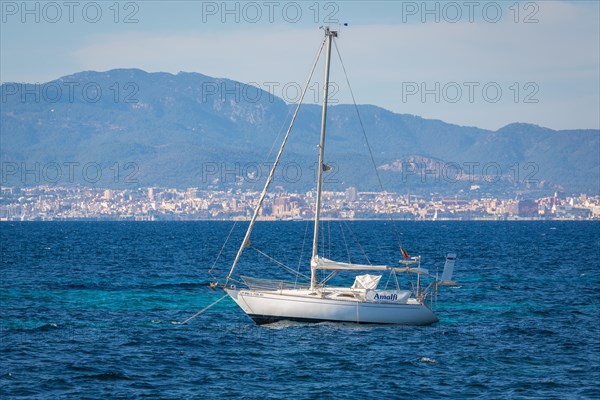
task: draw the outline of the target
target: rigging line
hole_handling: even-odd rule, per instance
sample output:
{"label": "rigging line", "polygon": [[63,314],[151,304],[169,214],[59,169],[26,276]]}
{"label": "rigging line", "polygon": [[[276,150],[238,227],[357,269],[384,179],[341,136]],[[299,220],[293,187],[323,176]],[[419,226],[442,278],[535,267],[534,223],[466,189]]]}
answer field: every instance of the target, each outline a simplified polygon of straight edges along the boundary
{"label": "rigging line", "polygon": [[[279,139],[286,125],[287,119],[292,113],[292,108],[288,108],[288,112],[284,121],[283,121],[275,139],[274,140],[264,161],[262,165],[267,165],[275,146]],[[224,248],[228,242],[229,239],[234,229],[237,225],[239,221],[235,220],[233,225],[217,257],[208,272],[208,273],[213,279],[217,279],[212,273],[222,253]],[[258,183],[259,179],[255,179],[250,189],[253,192]]]}
{"label": "rigging line", "polygon": [[[287,119],[292,113],[292,108],[288,108],[288,112],[284,121],[283,121],[275,139],[274,140],[265,159],[262,165],[267,165],[275,146],[279,139],[286,125]],[[239,221],[235,220],[233,225],[214,262],[208,272],[208,273],[213,279],[217,279],[212,273],[233,231],[237,225]],[[252,192],[258,183],[259,179],[255,179],[250,189]]]}
{"label": "rigging line", "polygon": [[327,38],[324,38],[318,51],[313,65],[293,116],[279,149],[274,163],[271,168],[258,202],[241,245],[231,266],[230,271],[226,279],[225,286],[231,277],[244,249],[248,244],[252,229],[262,205],[269,187],[273,178],[274,173],[277,167],[285,146],[290,135],[293,126],[311,81]]}
{"label": "rigging line", "polygon": [[243,285],[245,284],[243,280],[236,279],[232,277],[232,278],[229,279],[229,282],[234,282],[238,284]]}
{"label": "rigging line", "polygon": [[228,297],[228,294],[226,294],[208,306],[199,311],[195,314],[182,322],[171,322],[174,324],[182,324],[180,325],[186,324],[190,321],[203,313],[227,297]]}
{"label": "rigging line", "polygon": [[323,279],[320,283],[320,285],[325,285],[325,283],[332,279],[337,273],[339,271],[333,271]]}
{"label": "rigging line", "polygon": [[[284,121],[283,121],[281,126],[275,139],[276,140],[274,140],[263,165],[266,165],[268,162],[277,142],[278,142],[279,138],[284,130],[285,127],[287,122],[287,118],[292,114],[292,108],[288,108],[288,113],[286,116]],[[252,189],[257,185],[257,184],[259,180],[257,179],[253,182]]]}
{"label": "rigging line", "polygon": [[396,289],[399,290],[400,290],[400,284],[399,284],[396,272],[393,269],[392,271],[396,285]]}
{"label": "rigging line", "polygon": [[[288,113],[283,121],[275,139],[272,144],[263,164],[263,165],[267,165],[267,164],[272,153],[279,138],[284,130],[284,129],[287,124],[287,119],[292,113],[293,108],[289,107],[286,103],[286,107],[288,108]],[[324,45],[325,41],[323,41],[319,50],[316,57],[315,64],[317,63],[320,57],[321,52]],[[255,188],[259,181],[259,179],[255,179],[253,183],[251,190]],[[309,83],[312,78],[312,73],[310,78],[309,76]],[[302,103],[302,97],[299,102]],[[293,124],[293,118],[291,123]]]}
{"label": "rigging line", "polygon": [[[308,232],[309,225],[309,221],[307,219],[306,224],[305,231],[301,249],[298,265],[297,272],[297,274],[299,274],[299,272],[301,265],[303,257],[303,254],[305,246],[307,236]],[[295,285],[297,284],[298,276],[298,275],[296,275],[296,279],[294,283]]]}
{"label": "rigging line", "polygon": [[331,257],[328,239],[327,235],[327,231],[328,221],[324,220],[323,223],[322,227],[323,239],[323,256],[328,258],[331,259]]}
{"label": "rigging line", "polygon": [[[344,73],[346,82],[353,101],[353,104],[356,111],[359,122],[369,153],[375,172],[381,191],[385,192],[383,185],[376,163],[366,132],[358,107],[356,103],[355,97],[351,87],[348,75],[340,53],[336,41],[334,41],[334,45],[337,54],[340,61],[340,64]],[[392,218],[388,216],[394,230],[396,238],[401,249],[402,246],[399,233],[395,224]]]}
{"label": "rigging line", "polygon": [[[319,233],[319,236],[321,244],[321,251],[322,257],[325,257],[325,238],[324,229],[321,229]],[[316,274],[317,273],[321,278],[323,276],[324,272],[323,270],[317,270]],[[323,225],[325,222],[326,221],[323,221]]]}
{"label": "rigging line", "polygon": [[328,221],[327,225],[328,233],[328,254],[330,259],[332,259],[331,250],[331,221]]}
{"label": "rigging line", "polygon": [[208,273],[213,279],[217,279],[215,277],[212,273],[229,239],[238,221],[234,221],[234,223],[231,228],[228,235],[219,252],[214,262],[208,272]]}
{"label": "rigging line", "polygon": [[[318,249],[319,247],[318,253],[320,256],[325,257],[324,248],[324,240],[323,236],[322,229],[320,229],[318,239]],[[322,227],[322,223],[321,222],[320,227]]]}
{"label": "rigging line", "polygon": [[358,246],[369,265],[372,265],[366,253],[362,247],[360,243],[357,239],[354,233],[345,220],[344,223],[349,231],[350,234],[353,239]]}
{"label": "rigging line", "polygon": [[307,276],[301,273],[294,271],[293,269],[272,257],[253,246],[252,245],[252,249],[283,268],[294,275],[305,278],[305,279],[310,280],[310,277]]}
{"label": "rigging line", "polygon": [[346,251],[348,258],[348,263],[351,264],[351,259],[349,249],[345,236],[342,224],[339,221],[339,225],[342,237],[345,245]]}
{"label": "rigging line", "polygon": [[388,276],[387,281],[386,279],[386,283],[384,289],[385,290],[387,290],[389,282],[391,278],[391,274],[392,276],[391,272]]}
{"label": "rigging line", "polygon": [[[282,133],[283,132],[287,122],[287,118],[292,114],[292,109],[290,108],[288,109],[288,113],[285,118],[285,119],[282,123],[280,128],[275,139],[274,139],[270,149],[267,155],[264,160],[263,164],[261,165],[269,165],[269,160],[274,149],[276,144],[278,141]],[[257,186],[260,179],[255,179],[253,182],[251,188],[250,186],[250,191],[254,191],[255,187]]]}

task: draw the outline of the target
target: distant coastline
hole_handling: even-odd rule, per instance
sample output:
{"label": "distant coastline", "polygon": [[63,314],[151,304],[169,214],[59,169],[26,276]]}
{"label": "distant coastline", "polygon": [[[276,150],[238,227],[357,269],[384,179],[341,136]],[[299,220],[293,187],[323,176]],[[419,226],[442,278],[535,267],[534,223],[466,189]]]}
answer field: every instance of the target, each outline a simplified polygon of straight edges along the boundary
{"label": "distant coastline", "polygon": [[[99,188],[41,186],[30,188],[2,187],[0,194],[0,221],[248,221],[257,197],[256,191],[207,191],[191,188],[183,190],[168,188],[140,188],[125,190],[118,190]],[[350,186],[345,192],[324,192],[325,207],[323,220],[360,221],[505,221],[585,220],[600,220],[600,196],[581,194],[568,196],[558,192],[546,197],[496,198],[488,195],[448,198],[435,193],[428,196],[387,192],[361,192]],[[300,221],[311,220],[313,215],[313,192],[293,193],[282,191],[267,197],[259,216],[258,221]]]}

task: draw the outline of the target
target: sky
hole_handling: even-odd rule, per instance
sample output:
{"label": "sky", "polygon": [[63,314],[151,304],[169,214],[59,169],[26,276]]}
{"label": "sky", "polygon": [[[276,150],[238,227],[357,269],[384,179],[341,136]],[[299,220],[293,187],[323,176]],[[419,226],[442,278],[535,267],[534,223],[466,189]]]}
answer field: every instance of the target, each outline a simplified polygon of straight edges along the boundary
{"label": "sky", "polygon": [[[297,89],[305,81],[323,36],[321,25],[340,30],[337,42],[357,103],[377,105],[397,113],[411,114],[456,124],[496,130],[513,122],[531,123],[554,129],[600,128],[600,2],[594,1],[426,1],[231,1],[1,1],[0,50],[0,82],[42,83],[85,70],[105,71],[116,68],[139,68],[149,72],[192,72],[249,83],[271,92],[289,102],[297,100]],[[336,54],[332,59],[332,102],[347,103],[352,102]],[[317,83],[307,96],[310,102],[321,102]],[[321,68],[315,81],[322,82]]]}

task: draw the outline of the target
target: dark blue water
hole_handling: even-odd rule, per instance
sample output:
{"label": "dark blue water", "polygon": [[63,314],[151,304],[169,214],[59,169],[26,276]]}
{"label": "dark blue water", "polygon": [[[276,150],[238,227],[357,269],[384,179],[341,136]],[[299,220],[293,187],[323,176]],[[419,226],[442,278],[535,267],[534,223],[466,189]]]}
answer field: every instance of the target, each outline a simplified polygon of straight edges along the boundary
{"label": "dark blue water", "polygon": [[[97,223],[71,222],[67,223],[1,223],[0,310],[0,398],[213,398],[217,397],[280,398],[529,398],[600,398],[600,224],[592,222],[398,222],[401,242],[410,253],[421,254],[428,269],[442,268],[444,253],[455,249],[458,255],[455,277],[463,287],[441,290],[435,309],[442,322],[428,327],[417,327],[282,323],[258,327],[228,298],[186,325],[175,325],[223,295],[208,289],[209,271],[232,225],[228,222],[173,223]],[[253,245],[306,272],[308,244],[302,240],[311,227],[303,222],[258,223]],[[350,248],[356,238],[373,262],[394,262],[397,258],[396,235],[388,222],[357,222],[349,224],[355,236],[333,223],[324,225],[327,238],[339,235]],[[267,270],[283,276],[281,271],[249,249],[239,271],[262,277]],[[237,228],[215,267],[218,277],[226,273],[244,230]],[[323,244],[323,254],[360,261],[362,251],[346,251],[346,246]]]}

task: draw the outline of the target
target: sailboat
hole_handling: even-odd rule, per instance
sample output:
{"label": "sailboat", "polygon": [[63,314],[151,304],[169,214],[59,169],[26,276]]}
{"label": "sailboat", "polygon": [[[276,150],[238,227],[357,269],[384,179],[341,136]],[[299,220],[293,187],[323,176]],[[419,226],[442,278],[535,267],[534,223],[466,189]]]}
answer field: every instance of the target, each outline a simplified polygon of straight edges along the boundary
{"label": "sailboat", "polygon": [[[324,166],[325,144],[331,50],[333,41],[339,33],[326,27],[323,41],[297,108],[266,181],[244,237],[224,283],[213,282],[212,288],[220,287],[231,297],[244,312],[258,324],[266,324],[284,320],[307,322],[320,322],[327,321],[353,323],[383,324],[427,325],[437,322],[438,318],[431,309],[433,294],[437,289],[437,279],[422,289],[422,278],[432,278],[426,269],[421,268],[421,256],[409,256],[401,247],[402,258],[397,266],[356,264],[329,260],[319,253],[319,236],[322,202],[323,173],[326,168],[317,168],[316,195],[312,249],[310,283],[302,285],[292,282],[244,276],[234,280],[234,272],[244,250],[251,246],[250,236],[278,163],[321,53],[325,47],[325,72],[318,165]],[[325,280],[318,282],[317,271],[329,271],[331,275],[341,271],[349,271],[357,274],[352,285],[348,287],[328,286]],[[383,273],[391,274],[396,284],[395,290],[377,289]],[[401,289],[396,278],[397,274],[407,274],[414,278],[411,290]],[[452,271],[445,270],[444,279],[450,281]],[[452,253],[452,268],[456,256]]]}

